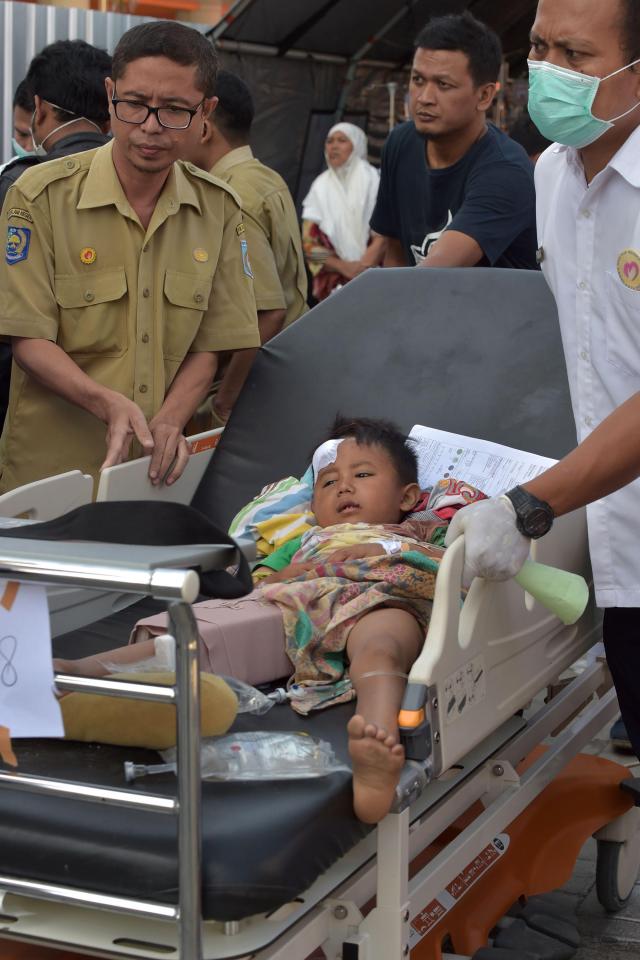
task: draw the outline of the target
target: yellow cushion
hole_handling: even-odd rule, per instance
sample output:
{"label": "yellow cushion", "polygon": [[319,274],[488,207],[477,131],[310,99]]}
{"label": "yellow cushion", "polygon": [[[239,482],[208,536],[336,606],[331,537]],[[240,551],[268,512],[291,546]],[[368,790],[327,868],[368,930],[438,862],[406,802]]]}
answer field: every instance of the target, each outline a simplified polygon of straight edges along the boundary
{"label": "yellow cushion", "polygon": [[[60,699],[66,739],[162,750],[176,745],[176,708],[171,704],[85,693],[73,692]],[[228,685],[220,678],[212,674],[200,673],[201,734],[204,738],[225,733],[234,721],[237,711],[237,698]],[[113,679],[162,685],[174,685],[176,675],[166,672],[143,673],[126,673],[109,675]]]}

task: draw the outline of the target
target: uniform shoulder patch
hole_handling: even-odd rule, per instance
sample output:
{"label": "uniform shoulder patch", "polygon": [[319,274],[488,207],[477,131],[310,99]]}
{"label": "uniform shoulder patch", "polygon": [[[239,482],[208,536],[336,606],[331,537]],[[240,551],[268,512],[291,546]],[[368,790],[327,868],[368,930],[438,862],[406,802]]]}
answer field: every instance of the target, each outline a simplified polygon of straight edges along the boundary
{"label": "uniform shoulder patch", "polygon": [[26,221],[32,223],[34,222],[31,213],[27,210],[23,208],[17,207],[13,207],[7,210],[7,219],[21,219]]}
{"label": "uniform shoulder patch", "polygon": [[249,258],[247,239],[241,239],[240,241],[243,269],[245,275],[250,279],[254,279],[254,274],[253,274]]}
{"label": "uniform shoulder patch", "polygon": [[10,226],[9,225],[6,244],[6,262],[11,265],[27,259],[29,251],[31,232],[31,228]]}

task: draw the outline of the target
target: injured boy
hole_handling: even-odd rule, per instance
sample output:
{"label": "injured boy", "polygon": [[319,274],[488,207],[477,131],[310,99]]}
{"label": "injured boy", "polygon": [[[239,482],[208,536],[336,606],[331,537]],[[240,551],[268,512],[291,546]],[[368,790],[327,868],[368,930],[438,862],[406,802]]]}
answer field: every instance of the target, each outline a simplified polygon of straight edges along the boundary
{"label": "injured boy", "polygon": [[[301,712],[357,697],[357,711],[348,724],[349,748],[353,769],[354,812],[367,823],[378,822],[390,811],[405,755],[399,740],[397,721],[408,672],[422,648],[431,612],[437,570],[443,549],[430,542],[442,534],[443,520],[406,519],[420,498],[416,456],[406,437],[390,423],[378,420],[337,418],[327,440],[314,451],[312,463],[314,479],[312,510],[317,524],[305,533],[292,559],[284,568],[261,579],[251,595],[243,600],[210,600],[193,607],[206,609],[208,619],[215,621],[216,613],[242,623],[250,609],[250,629],[257,648],[263,641],[255,626],[262,620],[273,633],[274,621],[280,645],[293,665],[295,682],[303,688],[306,695],[291,704]],[[56,671],[99,677],[154,655],[153,638],[104,654],[73,661],[55,661]],[[216,631],[201,630],[201,667],[216,673]]]}

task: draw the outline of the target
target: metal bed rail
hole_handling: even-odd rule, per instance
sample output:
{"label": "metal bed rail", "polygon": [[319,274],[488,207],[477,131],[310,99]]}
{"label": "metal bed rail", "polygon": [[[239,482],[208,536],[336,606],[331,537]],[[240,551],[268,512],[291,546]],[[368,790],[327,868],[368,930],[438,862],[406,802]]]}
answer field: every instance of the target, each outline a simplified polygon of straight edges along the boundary
{"label": "metal bed rail", "polygon": [[[134,698],[175,704],[177,729],[177,799],[11,772],[0,771],[0,784],[28,792],[70,797],[85,801],[173,814],[177,817],[178,847],[178,906],[107,895],[75,888],[0,875],[0,887],[8,892],[61,903],[70,903],[150,918],[159,918],[177,921],[180,956],[184,960],[199,960],[202,955],[201,856],[200,694],[199,685],[198,631],[190,604],[198,596],[199,576],[193,569],[140,567],[122,562],[78,562],[38,555],[38,541],[29,541],[30,556],[17,556],[12,542],[5,554],[5,543],[0,550],[0,575],[21,582],[51,584],[64,583],[98,589],[108,587],[168,601],[169,629],[176,641],[176,681],[173,687],[56,675],[57,686],[66,691],[90,691],[99,695]],[[228,562],[229,547],[221,547],[211,555],[212,568],[220,568]]]}

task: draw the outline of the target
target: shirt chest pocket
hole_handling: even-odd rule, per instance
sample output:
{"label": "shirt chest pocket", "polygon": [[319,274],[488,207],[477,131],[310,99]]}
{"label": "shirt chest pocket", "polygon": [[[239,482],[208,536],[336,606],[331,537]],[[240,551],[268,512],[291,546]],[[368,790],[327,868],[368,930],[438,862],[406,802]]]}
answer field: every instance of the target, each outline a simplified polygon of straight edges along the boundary
{"label": "shirt chest pocket", "polygon": [[640,289],[627,288],[614,273],[607,273],[606,278],[607,295],[605,328],[607,357],[609,363],[632,376],[640,379]]}
{"label": "shirt chest pocket", "polygon": [[126,349],[127,313],[127,283],[125,271],[121,269],[113,271],[92,271],[85,276],[69,275],[55,275],[55,293],[60,312],[58,343],[67,354],[90,356],[122,356]]}
{"label": "shirt chest pocket", "polygon": [[166,270],[164,285],[163,352],[166,358],[181,361],[186,355],[198,332],[204,312],[208,307],[213,279],[171,270]]}

